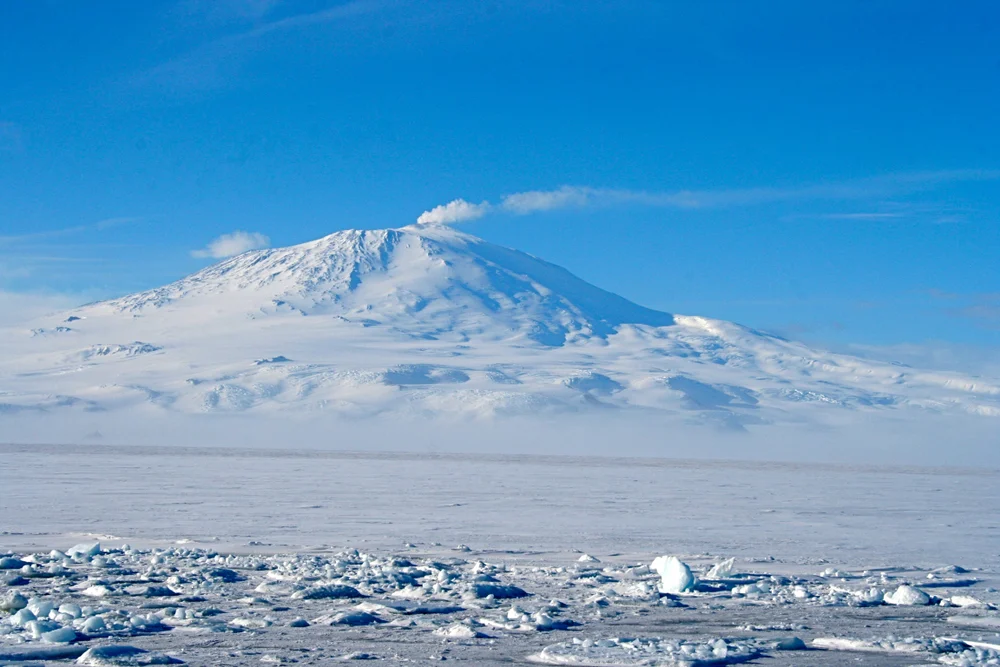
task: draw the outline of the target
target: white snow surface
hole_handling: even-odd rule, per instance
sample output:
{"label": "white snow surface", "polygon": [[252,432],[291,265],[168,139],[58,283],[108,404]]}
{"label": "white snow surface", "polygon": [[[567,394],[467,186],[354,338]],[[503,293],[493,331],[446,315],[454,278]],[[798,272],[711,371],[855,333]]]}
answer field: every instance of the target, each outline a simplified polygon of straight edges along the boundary
{"label": "white snow surface", "polygon": [[934,372],[829,353],[728,322],[650,310],[591,285],[550,263],[443,226],[412,226],[399,229],[344,231],[299,246],[246,252],[164,287],[43,317],[22,328],[0,329],[0,420],[20,415],[164,415],[213,413],[334,415],[352,418],[380,415],[484,417],[616,410],[737,430],[773,423],[830,423],[852,415],[874,413],[977,415],[987,418],[1000,416],[1000,381],[954,373]]}
{"label": "white snow surface", "polygon": [[[860,662],[880,667],[932,664],[996,667],[1000,614],[1000,559],[995,548],[1000,489],[997,470],[576,457],[323,452],[318,450],[0,444],[0,664],[171,664],[248,666],[270,663],[329,666],[342,658],[413,664],[455,663],[491,667],[526,661],[574,665],[703,665],[757,662],[778,667],[830,667]],[[692,577],[682,595],[660,590],[664,572]],[[894,606],[919,590],[929,604]]]}

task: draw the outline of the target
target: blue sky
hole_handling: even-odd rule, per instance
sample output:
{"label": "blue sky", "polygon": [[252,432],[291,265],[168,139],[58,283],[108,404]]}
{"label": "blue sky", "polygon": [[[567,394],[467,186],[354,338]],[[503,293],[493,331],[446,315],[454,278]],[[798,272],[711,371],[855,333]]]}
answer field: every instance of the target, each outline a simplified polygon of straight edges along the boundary
{"label": "blue sky", "polygon": [[996,350],[1000,340],[1000,5],[990,2],[564,2],[176,0],[168,2],[8,3],[0,27],[0,301],[6,310],[110,296],[163,284],[208,264],[213,240],[239,230],[276,246],[302,242],[345,228],[401,226],[454,199],[492,203],[483,216],[459,223],[466,231],[537,254],[642,304],[674,312],[709,315],[829,345],[935,344]]}

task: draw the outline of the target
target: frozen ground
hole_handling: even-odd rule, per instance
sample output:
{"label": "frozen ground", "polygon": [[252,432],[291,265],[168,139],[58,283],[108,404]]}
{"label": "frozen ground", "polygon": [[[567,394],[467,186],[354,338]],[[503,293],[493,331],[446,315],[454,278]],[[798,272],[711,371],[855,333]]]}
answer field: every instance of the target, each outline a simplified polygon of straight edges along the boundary
{"label": "frozen ground", "polygon": [[[989,470],[554,457],[392,454],[182,448],[3,446],[0,456],[0,600],[0,664],[157,664],[172,658],[191,664],[335,664],[341,657],[421,664],[444,659],[472,664],[687,665],[743,662],[772,665],[996,665],[1000,640],[1000,472]],[[147,652],[107,651],[106,645],[130,646]]]}

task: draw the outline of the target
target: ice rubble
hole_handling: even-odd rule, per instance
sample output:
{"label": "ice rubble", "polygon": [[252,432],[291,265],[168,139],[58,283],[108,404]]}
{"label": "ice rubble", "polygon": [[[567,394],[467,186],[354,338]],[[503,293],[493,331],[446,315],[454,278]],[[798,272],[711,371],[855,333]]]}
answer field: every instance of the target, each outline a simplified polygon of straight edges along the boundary
{"label": "ice rubble", "polygon": [[913,637],[899,639],[892,637],[865,640],[848,638],[819,637],[812,642],[813,646],[820,649],[870,653],[897,653],[912,654],[933,659],[942,664],[954,667],[994,667],[1000,665],[1000,645],[991,645],[973,641],[966,641],[944,637],[921,638]]}
{"label": "ice rubble", "polygon": [[[260,633],[325,625],[337,632],[425,632],[441,641],[461,643],[572,630],[581,633],[573,642],[557,642],[531,657],[546,664],[669,664],[704,665],[738,662],[771,651],[803,648],[799,637],[759,637],[760,632],[796,631],[794,627],[744,626],[752,637],[609,639],[592,636],[594,627],[624,614],[667,613],[703,604],[705,609],[799,605],[834,608],[908,604],[963,610],[952,626],[992,629],[998,618],[992,589],[970,590],[976,580],[941,571],[933,576],[933,595],[913,585],[920,577],[892,571],[851,573],[830,568],[818,575],[787,576],[740,571],[734,558],[691,565],[674,556],[660,556],[648,564],[603,562],[596,558],[568,558],[564,566],[505,565],[478,560],[471,549],[446,558],[367,554],[356,550],[319,554],[227,554],[180,545],[161,549],[106,548],[92,542],[49,553],[0,555],[10,571],[24,581],[0,589],[0,662],[13,651],[22,656],[60,655],[81,660],[81,664],[160,664],[171,657],[137,652],[113,656],[94,644],[157,633],[177,633],[177,643],[196,633]],[[930,646],[951,646],[934,654],[945,664],[967,667],[996,664],[996,649],[968,641],[936,638],[883,644],[829,639],[824,649],[885,651],[885,645],[930,654]],[[949,596],[950,585],[965,592]]]}
{"label": "ice rubble", "polygon": [[[382,558],[350,550],[325,557],[296,554],[277,556],[236,556],[180,547],[154,550],[117,549],[104,551],[99,544],[87,544],[61,552],[26,555],[18,561],[28,584],[23,592],[11,591],[0,597],[0,643],[84,643],[97,639],[126,637],[181,628],[202,632],[264,631],[277,624],[298,628],[313,625],[423,627],[451,640],[485,638],[483,627],[518,632],[561,630],[579,624],[563,615],[567,605],[554,603],[532,605],[515,616],[500,608],[500,600],[531,598],[529,591],[506,580],[515,574],[502,566],[458,559],[413,561],[399,557]],[[95,651],[84,664],[110,664],[108,656]],[[126,664],[153,664],[153,657],[135,653]],[[433,620],[413,622],[414,616]]]}

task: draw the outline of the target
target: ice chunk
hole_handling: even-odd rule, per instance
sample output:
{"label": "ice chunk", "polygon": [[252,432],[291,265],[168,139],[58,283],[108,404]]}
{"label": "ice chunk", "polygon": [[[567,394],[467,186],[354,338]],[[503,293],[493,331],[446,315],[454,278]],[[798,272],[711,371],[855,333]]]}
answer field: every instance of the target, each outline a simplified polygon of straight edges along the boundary
{"label": "ice chunk", "polygon": [[961,607],[980,607],[985,606],[983,602],[973,597],[965,595],[954,595],[948,600],[954,605]]}
{"label": "ice chunk", "polygon": [[80,626],[80,630],[89,635],[92,634],[105,632],[107,629],[105,621],[100,616],[94,616],[86,619]]}
{"label": "ice chunk", "polygon": [[336,625],[359,626],[378,624],[385,623],[384,620],[370,613],[359,611],[350,612],[345,611],[337,613],[325,615],[315,619],[311,622],[315,625]]}
{"label": "ice chunk", "polygon": [[33,598],[28,603],[27,608],[35,614],[39,618],[47,618],[55,608],[55,604],[50,601]]}
{"label": "ice chunk", "polygon": [[514,599],[530,596],[527,592],[517,586],[487,583],[478,583],[473,585],[471,591],[476,598],[485,598],[492,595],[496,599]]}
{"label": "ice chunk", "polygon": [[231,569],[218,567],[210,569],[205,573],[211,578],[216,579],[225,583],[233,583],[245,580],[245,578],[237,572]]}
{"label": "ice chunk", "polygon": [[541,631],[564,630],[580,624],[575,621],[564,619],[557,619],[543,612],[539,611],[534,614],[531,618],[536,628]]}
{"label": "ice chunk", "polygon": [[17,574],[8,574],[0,580],[3,585],[11,587],[27,585],[30,581],[30,580]]}
{"label": "ice chunk", "polygon": [[20,559],[8,556],[0,558],[0,570],[16,570],[28,565],[28,563]]}
{"label": "ice chunk", "polygon": [[182,664],[184,661],[168,656],[149,652],[143,649],[126,645],[112,645],[90,648],[77,659],[77,664],[95,667],[123,667]]}
{"label": "ice chunk", "polygon": [[50,631],[41,633],[40,639],[44,642],[58,644],[66,644],[71,643],[77,639],[77,635],[76,631],[69,627],[61,627]]}
{"label": "ice chunk", "polygon": [[101,552],[101,546],[99,542],[95,542],[93,543],[84,543],[78,544],[67,550],[66,553],[70,558],[89,559],[95,556]]}
{"label": "ice chunk", "polygon": [[649,568],[661,576],[659,587],[660,592],[674,594],[693,591],[696,580],[689,567],[675,556],[664,556],[655,557]]}
{"label": "ice chunk", "polygon": [[0,601],[0,610],[10,612],[15,612],[28,606],[28,600],[22,595],[16,592],[12,592],[4,596]]}
{"label": "ice chunk", "polygon": [[732,575],[735,563],[735,558],[729,558],[713,565],[711,569],[705,574],[706,579],[715,580],[728,578]]}
{"label": "ice chunk", "polygon": [[759,580],[751,584],[739,585],[732,588],[733,595],[740,595],[750,597],[758,597],[772,594],[772,584],[765,580]]}
{"label": "ice chunk", "polygon": [[434,634],[451,639],[468,639],[485,638],[489,636],[477,631],[467,625],[460,623],[456,623],[448,626],[439,628],[434,631]]}
{"label": "ice chunk", "polygon": [[103,597],[108,595],[113,592],[108,586],[101,584],[95,584],[81,591],[82,595],[90,597]]}
{"label": "ice chunk", "polygon": [[59,613],[66,614],[74,619],[81,618],[82,614],[82,610],[80,606],[72,603],[65,603],[60,605],[58,609]]}
{"label": "ice chunk", "polygon": [[11,616],[9,620],[12,625],[20,627],[24,626],[29,622],[37,620],[36,616],[30,609],[23,608]]}
{"label": "ice chunk", "polygon": [[324,586],[319,586],[294,592],[291,597],[294,599],[315,600],[322,599],[345,599],[360,598],[364,596],[355,588],[347,585],[328,585]]}
{"label": "ice chunk", "polygon": [[903,606],[921,606],[930,604],[931,599],[926,593],[915,587],[905,584],[900,586],[894,591],[885,595],[884,600],[887,604]]}
{"label": "ice chunk", "polygon": [[778,640],[773,645],[775,650],[788,651],[794,651],[807,650],[808,647],[802,639],[798,637],[790,637]]}
{"label": "ice chunk", "polygon": [[262,629],[271,626],[271,621],[261,618],[253,618],[239,617],[229,621],[229,625],[240,628],[249,629]]}
{"label": "ice chunk", "polygon": [[[387,602],[381,605],[372,605],[372,609],[361,609],[367,611],[371,611],[376,608],[381,608],[409,615],[413,615],[450,614],[464,611],[463,607],[454,604],[444,603],[412,601],[406,600],[404,601],[397,601]],[[365,605],[358,605],[359,609]]]}
{"label": "ice chunk", "polygon": [[5,664],[9,662],[15,662],[35,660],[61,660],[77,658],[86,652],[87,647],[71,645],[64,646],[24,646],[0,647],[0,663]]}
{"label": "ice chunk", "polygon": [[578,639],[546,647],[540,652],[527,657],[530,662],[553,665],[600,665],[633,666],[652,665],[684,667],[698,667],[746,662],[755,658],[759,651],[751,645],[731,642],[722,639],[702,641],[654,639],[625,639],[615,638],[602,640]]}

